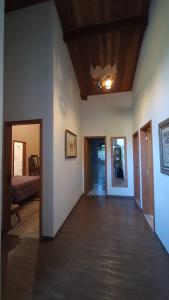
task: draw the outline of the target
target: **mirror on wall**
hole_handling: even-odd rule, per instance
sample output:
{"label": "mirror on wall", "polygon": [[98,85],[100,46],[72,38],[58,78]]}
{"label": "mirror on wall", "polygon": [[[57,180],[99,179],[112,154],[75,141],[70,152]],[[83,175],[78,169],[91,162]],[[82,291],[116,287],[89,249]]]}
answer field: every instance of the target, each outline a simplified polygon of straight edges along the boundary
{"label": "mirror on wall", "polygon": [[111,140],[111,155],[112,175],[112,186],[115,187],[126,187],[128,186],[127,171],[127,152],[126,137],[112,137]]}

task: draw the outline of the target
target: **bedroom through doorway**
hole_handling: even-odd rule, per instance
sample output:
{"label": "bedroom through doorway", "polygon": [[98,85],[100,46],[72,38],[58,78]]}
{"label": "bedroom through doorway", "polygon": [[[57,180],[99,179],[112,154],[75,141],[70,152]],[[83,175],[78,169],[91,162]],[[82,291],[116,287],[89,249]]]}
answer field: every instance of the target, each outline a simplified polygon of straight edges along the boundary
{"label": "bedroom through doorway", "polygon": [[28,238],[39,239],[41,236],[41,226],[42,178],[42,135],[42,120],[33,120],[35,121],[6,122],[4,128],[4,167],[3,204],[3,231],[5,235],[8,234],[15,236],[21,239],[24,238]]}

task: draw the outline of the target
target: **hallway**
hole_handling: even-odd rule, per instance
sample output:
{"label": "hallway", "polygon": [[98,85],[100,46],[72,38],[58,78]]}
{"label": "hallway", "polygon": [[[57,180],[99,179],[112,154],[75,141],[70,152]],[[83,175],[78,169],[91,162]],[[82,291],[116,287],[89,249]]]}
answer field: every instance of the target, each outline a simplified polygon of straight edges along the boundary
{"label": "hallway", "polygon": [[158,300],[169,299],[169,258],[163,247],[147,223],[141,212],[133,201],[129,199],[119,199],[111,197],[90,197],[88,196],[81,199],[53,241],[49,241],[38,243],[36,239],[25,238],[18,240],[13,237],[9,237],[5,244],[3,251],[3,257],[6,263],[3,267],[3,275],[8,269],[8,275],[5,282],[6,294],[2,300],[55,300],[60,299],[83,300],[110,300],[114,299],[121,300]]}

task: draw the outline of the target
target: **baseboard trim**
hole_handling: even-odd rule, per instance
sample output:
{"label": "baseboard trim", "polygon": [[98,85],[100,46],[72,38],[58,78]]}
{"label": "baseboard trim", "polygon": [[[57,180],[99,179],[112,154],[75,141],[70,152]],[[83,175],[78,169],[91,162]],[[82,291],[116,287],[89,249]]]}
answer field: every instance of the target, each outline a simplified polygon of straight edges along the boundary
{"label": "baseboard trim", "polygon": [[158,239],[162,246],[165,251],[165,252],[169,258],[169,253],[164,245],[156,231],[154,231],[154,233],[157,239]]}
{"label": "baseboard trim", "polygon": [[103,197],[110,198],[127,199],[134,200],[134,196],[128,196],[114,195],[107,194],[103,195],[89,195],[84,193],[83,195],[87,197]]}
{"label": "baseboard trim", "polygon": [[54,240],[54,237],[42,236],[41,235],[40,242],[48,242]]}
{"label": "baseboard trim", "polygon": [[83,192],[72,209],[64,221],[60,227],[57,231],[55,235],[53,237],[43,236],[41,237],[40,241],[45,242],[49,242],[54,240],[57,236],[66,222],[67,220],[70,216],[78,204],[81,199],[82,199],[84,195]]}
{"label": "baseboard trim", "polygon": [[121,199],[125,199],[134,200],[134,196],[129,196],[115,195],[110,195],[110,194],[105,197],[110,198],[114,198],[118,199],[116,198]]}
{"label": "baseboard trim", "polygon": [[54,237],[54,239],[55,239],[62,229],[62,228],[67,221],[68,219],[76,208],[82,198],[83,198],[84,194],[82,193],[81,195],[72,209],[62,224],[56,233]]}
{"label": "baseboard trim", "polygon": [[137,201],[134,199],[134,200],[136,204],[138,209],[142,212],[143,212],[143,210]]}

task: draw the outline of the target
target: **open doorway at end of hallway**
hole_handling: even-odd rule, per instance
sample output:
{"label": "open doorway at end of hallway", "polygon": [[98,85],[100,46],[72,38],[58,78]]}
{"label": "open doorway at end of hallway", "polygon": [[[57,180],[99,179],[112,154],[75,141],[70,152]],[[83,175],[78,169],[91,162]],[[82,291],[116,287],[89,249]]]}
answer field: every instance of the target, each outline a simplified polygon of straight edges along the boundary
{"label": "open doorway at end of hallway", "polygon": [[84,182],[85,194],[92,195],[106,195],[107,193],[107,176],[106,165],[107,167],[106,158],[106,137],[100,136],[102,137],[85,137],[84,140]]}
{"label": "open doorway at end of hallway", "polygon": [[150,226],[151,226],[152,230],[155,230],[154,213],[154,187],[153,166],[153,159],[152,138],[152,123],[150,120],[148,123],[143,126],[140,130],[141,146],[141,160],[142,180],[142,206],[145,217]]}

